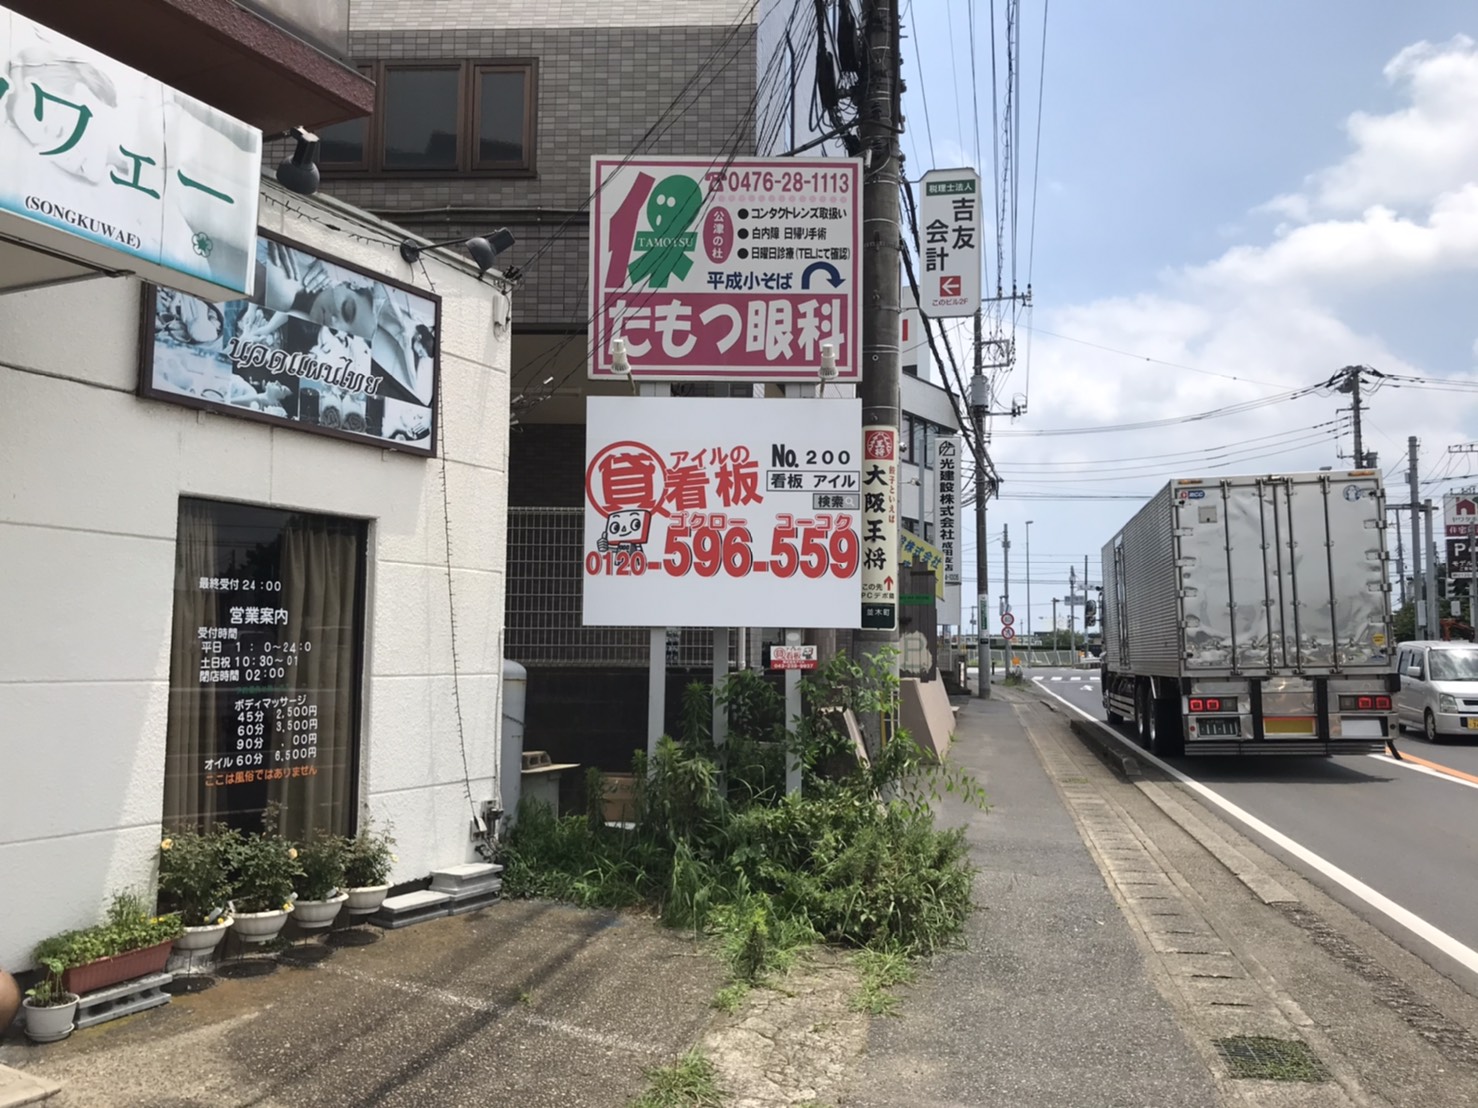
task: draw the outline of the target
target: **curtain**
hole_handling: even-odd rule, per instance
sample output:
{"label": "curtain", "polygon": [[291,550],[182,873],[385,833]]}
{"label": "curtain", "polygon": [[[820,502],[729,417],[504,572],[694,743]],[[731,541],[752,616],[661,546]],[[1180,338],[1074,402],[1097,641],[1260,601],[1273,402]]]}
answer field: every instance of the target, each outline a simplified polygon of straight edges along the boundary
{"label": "curtain", "polygon": [[208,825],[216,821],[219,790],[206,787],[205,760],[216,753],[219,685],[200,682],[200,666],[204,652],[199,629],[219,627],[219,593],[200,588],[200,578],[216,575],[216,531],[214,515],[207,505],[183,500],[179,513],[175,578],[163,824],[167,828]]}

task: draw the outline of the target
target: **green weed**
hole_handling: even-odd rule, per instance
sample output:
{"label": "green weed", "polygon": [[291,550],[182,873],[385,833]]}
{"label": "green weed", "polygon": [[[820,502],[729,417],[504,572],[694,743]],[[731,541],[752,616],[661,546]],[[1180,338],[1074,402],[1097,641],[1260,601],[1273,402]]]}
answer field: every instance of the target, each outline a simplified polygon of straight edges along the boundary
{"label": "green weed", "polygon": [[905,956],[894,952],[866,950],[858,953],[855,962],[862,979],[859,990],[852,1000],[852,1010],[867,1012],[872,1015],[895,1015],[900,999],[890,990],[897,985],[910,983],[916,978],[915,970]]}
{"label": "green weed", "polygon": [[723,1101],[715,1080],[715,1070],[713,1064],[699,1052],[694,1049],[670,1065],[647,1070],[648,1090],[630,1104],[630,1108],[721,1108]]}

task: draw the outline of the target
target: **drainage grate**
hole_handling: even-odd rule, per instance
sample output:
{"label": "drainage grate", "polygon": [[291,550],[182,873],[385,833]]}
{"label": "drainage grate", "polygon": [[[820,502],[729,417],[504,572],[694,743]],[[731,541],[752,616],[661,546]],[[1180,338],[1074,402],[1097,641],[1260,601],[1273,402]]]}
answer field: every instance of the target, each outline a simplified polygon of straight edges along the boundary
{"label": "drainage grate", "polygon": [[1309,1047],[1301,1041],[1280,1039],[1266,1036],[1235,1036],[1215,1040],[1214,1044],[1227,1064],[1232,1077],[1239,1078],[1284,1081],[1321,1082],[1331,1078],[1328,1071]]}

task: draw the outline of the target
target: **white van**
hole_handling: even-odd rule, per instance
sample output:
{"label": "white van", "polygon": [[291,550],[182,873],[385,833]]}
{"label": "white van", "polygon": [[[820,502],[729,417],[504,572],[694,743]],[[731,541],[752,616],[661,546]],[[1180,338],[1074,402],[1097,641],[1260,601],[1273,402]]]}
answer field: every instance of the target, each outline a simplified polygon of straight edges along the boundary
{"label": "white van", "polygon": [[1397,664],[1401,685],[1397,700],[1398,727],[1420,729],[1429,742],[1439,743],[1444,735],[1464,735],[1478,737],[1478,644],[1456,641],[1415,641],[1398,644]]}

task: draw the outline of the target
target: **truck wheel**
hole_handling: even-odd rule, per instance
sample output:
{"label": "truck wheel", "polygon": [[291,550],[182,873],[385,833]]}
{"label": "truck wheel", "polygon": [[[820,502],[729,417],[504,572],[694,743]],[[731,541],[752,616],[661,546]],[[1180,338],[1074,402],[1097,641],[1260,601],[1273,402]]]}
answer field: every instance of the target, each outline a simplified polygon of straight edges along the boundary
{"label": "truck wheel", "polygon": [[1184,730],[1179,708],[1179,699],[1166,697],[1153,702],[1151,720],[1152,727],[1150,751],[1159,757],[1178,757],[1184,754]]}
{"label": "truck wheel", "polygon": [[1148,749],[1152,742],[1151,729],[1153,706],[1148,683],[1141,681],[1136,686],[1134,702],[1135,717],[1134,721],[1137,738],[1140,745]]}
{"label": "truck wheel", "polygon": [[1442,743],[1442,738],[1437,729],[1434,715],[1429,708],[1424,715],[1424,724],[1423,733],[1426,740],[1434,745]]}

